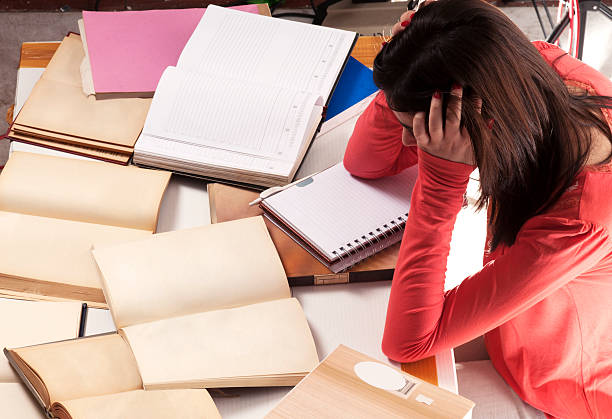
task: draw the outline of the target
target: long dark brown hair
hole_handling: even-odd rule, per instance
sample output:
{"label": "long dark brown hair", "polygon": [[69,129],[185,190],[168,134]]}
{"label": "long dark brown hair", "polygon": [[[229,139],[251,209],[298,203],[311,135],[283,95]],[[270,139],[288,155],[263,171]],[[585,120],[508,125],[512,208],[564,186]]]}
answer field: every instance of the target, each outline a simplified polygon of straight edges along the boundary
{"label": "long dark brown hair", "polygon": [[[374,81],[383,90],[392,109],[403,112],[428,111],[432,94],[437,90],[448,93],[454,82],[464,86],[462,113],[462,123],[469,132],[480,177],[481,196],[479,206],[489,205],[491,210],[492,250],[500,244],[512,245],[522,225],[530,218],[546,209],[557,200],[585,165],[591,146],[591,131],[594,127],[606,135],[612,143],[612,135],[598,108],[612,108],[612,97],[571,94],[557,73],[552,69],[522,32],[497,8],[481,0],[439,0],[423,7],[414,15],[410,24],[383,47],[374,62]],[[477,112],[477,98],[483,99],[482,115]],[[486,127],[489,119],[494,119],[492,132]]]}

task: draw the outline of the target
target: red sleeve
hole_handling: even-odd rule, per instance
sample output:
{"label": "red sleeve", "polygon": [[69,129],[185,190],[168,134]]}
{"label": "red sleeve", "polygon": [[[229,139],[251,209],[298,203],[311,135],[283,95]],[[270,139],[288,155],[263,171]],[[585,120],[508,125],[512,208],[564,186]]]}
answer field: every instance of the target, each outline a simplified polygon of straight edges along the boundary
{"label": "red sleeve", "polygon": [[397,174],[406,168],[414,165],[417,161],[416,147],[407,147],[403,146],[401,139],[403,129],[398,120],[388,106],[384,94],[380,91],[358,120],[348,144],[344,158],[344,166],[353,175],[364,178],[377,178]]}
{"label": "red sleeve", "polygon": [[452,231],[472,167],[438,158],[419,150],[419,171],[392,285],[382,346],[385,354],[395,361],[408,362],[423,358],[466,342],[504,323],[541,300],[594,265],[611,251],[606,230],[589,222],[542,216],[533,217],[523,226],[514,244],[501,256],[448,292],[444,294],[444,278]]}

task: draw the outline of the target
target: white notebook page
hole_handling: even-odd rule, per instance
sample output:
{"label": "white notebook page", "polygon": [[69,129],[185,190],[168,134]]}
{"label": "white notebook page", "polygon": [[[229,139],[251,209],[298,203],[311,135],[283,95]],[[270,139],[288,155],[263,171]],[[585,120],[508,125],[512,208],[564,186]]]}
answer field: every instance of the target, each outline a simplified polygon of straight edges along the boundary
{"label": "white notebook page", "polygon": [[282,219],[302,236],[308,238],[311,244],[330,259],[335,259],[334,251],[340,252],[347,249],[348,244],[355,247],[367,241],[371,231],[376,235],[377,229],[383,229],[385,224],[390,226],[394,223],[400,224],[400,218],[405,220],[410,206],[410,199],[417,172],[415,167],[410,168],[397,175],[373,180],[362,179],[354,177],[340,163],[312,177],[312,182],[304,186],[297,185],[265,199],[265,204],[273,210]]}
{"label": "white notebook page", "polygon": [[376,92],[323,123],[319,132],[311,144],[309,149],[296,174],[296,179],[300,179],[326,169],[342,161],[349,140],[352,134],[357,121],[360,116],[378,92]]}
{"label": "white notebook page", "polygon": [[182,52],[178,62],[177,67],[187,71],[200,72],[222,75],[247,81],[264,83],[313,92],[327,100],[337,78],[339,72],[355,39],[355,33],[346,31],[268,17],[210,5]]}
{"label": "white notebook page", "polygon": [[143,129],[145,135],[168,139],[173,141],[231,151],[283,161],[294,161],[303,142],[314,109],[320,110],[315,104],[321,104],[319,97],[312,94],[213,76],[206,74],[199,74],[183,72],[174,67],[168,67],[162,75]]}

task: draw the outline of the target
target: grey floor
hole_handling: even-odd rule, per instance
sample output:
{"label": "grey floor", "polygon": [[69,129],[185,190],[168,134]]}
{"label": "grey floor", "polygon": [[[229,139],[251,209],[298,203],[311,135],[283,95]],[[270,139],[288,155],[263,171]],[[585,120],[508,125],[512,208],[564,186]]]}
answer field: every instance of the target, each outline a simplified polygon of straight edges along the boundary
{"label": "grey floor", "polygon": [[[13,103],[21,42],[34,41],[50,41],[61,40],[64,35],[71,31],[78,32],[77,21],[80,14],[75,12],[63,13],[41,13],[37,12],[23,13],[0,12],[0,135],[8,129],[5,117],[7,110]],[[612,22],[599,13],[590,12],[587,19],[586,40],[583,60],[603,73],[612,79]],[[330,12],[330,22],[333,16],[333,26],[351,28],[362,33],[375,32],[388,32],[390,25],[398,18],[394,15],[398,4],[386,6],[379,3],[376,9],[370,10],[364,14],[362,9],[353,11],[376,22],[381,27],[364,26],[351,27],[351,17],[350,8],[360,8],[348,3],[342,8],[349,9],[348,13],[339,12],[337,8]],[[532,40],[543,39],[543,35],[532,7],[507,7],[503,9],[510,17]],[[0,167],[6,161],[8,150],[7,141],[0,141]],[[389,7],[394,9],[390,14]]]}

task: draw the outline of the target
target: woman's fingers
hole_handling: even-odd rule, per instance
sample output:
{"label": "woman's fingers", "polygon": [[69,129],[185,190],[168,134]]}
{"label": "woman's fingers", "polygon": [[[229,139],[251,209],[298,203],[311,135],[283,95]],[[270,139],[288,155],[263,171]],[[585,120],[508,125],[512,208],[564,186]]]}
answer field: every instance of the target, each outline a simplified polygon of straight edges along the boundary
{"label": "woman's fingers", "polygon": [[432,97],[430,105],[429,122],[429,134],[432,142],[437,142],[441,141],[444,136],[443,120],[442,111],[442,96],[439,90],[436,90]]}
{"label": "woman's fingers", "polygon": [[462,96],[463,89],[460,85],[454,84],[451,89],[448,102],[446,114],[446,129],[448,130],[459,131],[460,124],[461,118]]}
{"label": "woman's fingers", "polygon": [[393,26],[391,30],[392,37],[403,31],[410,21],[415,12],[416,11],[410,10],[405,12],[400,16],[400,17],[398,21]]}
{"label": "woman's fingers", "polygon": [[427,133],[426,125],[425,127],[426,121],[425,112],[417,112],[413,118],[413,134],[419,147],[424,148],[428,146],[430,141],[430,137]]}

